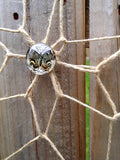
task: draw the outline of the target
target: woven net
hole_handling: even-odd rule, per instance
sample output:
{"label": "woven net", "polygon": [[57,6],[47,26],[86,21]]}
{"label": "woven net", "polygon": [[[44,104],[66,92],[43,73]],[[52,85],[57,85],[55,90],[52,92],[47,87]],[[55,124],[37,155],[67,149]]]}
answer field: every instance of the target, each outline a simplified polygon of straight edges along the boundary
{"label": "woven net", "polygon": [[[43,139],[47,141],[51,146],[56,153],[60,158],[61,160],[65,160],[63,156],[56,147],[55,145],[48,136],[49,126],[50,128],[51,121],[55,112],[56,106],[57,103],[59,98],[65,98],[75,102],[86,108],[87,108],[96,113],[102,116],[110,121],[109,131],[108,146],[106,157],[106,160],[109,160],[111,142],[112,130],[112,122],[120,116],[120,113],[117,112],[115,103],[113,101],[110,96],[110,95],[103,84],[100,78],[100,72],[103,66],[114,59],[119,56],[120,52],[120,50],[119,50],[106,59],[101,62],[95,67],[96,66],[76,65],[70,64],[63,62],[58,59],[57,58],[56,63],[68,68],[72,68],[81,72],[87,72],[93,74],[97,75],[96,76],[97,81],[103,93],[111,107],[113,111],[113,116],[110,116],[98,110],[93,107],[86,104],[78,100],[77,99],[65,94],[62,90],[59,82],[54,71],[50,72],[49,75],[51,79],[54,90],[56,94],[56,98],[51,112],[45,132],[43,134],[42,132],[39,125],[35,107],[33,102],[32,99],[32,93],[39,76],[37,75],[36,74],[32,82],[29,86],[25,93],[21,94],[14,95],[7,97],[0,98],[0,101],[4,101],[10,99],[14,99],[19,97],[23,97],[24,99],[28,99],[29,102],[33,113],[33,116],[37,132],[38,135],[20,148],[16,151],[4,159],[7,160],[11,158],[23,150],[31,144],[39,140],[39,139]],[[103,40],[111,39],[120,38],[120,36],[110,36],[97,38],[78,40],[67,40],[64,35],[63,28],[63,6],[64,2],[63,0],[57,1],[59,0],[54,0],[52,11],[50,16],[49,23],[47,30],[46,35],[42,42],[47,43],[51,29],[52,22],[55,9],[57,3],[61,3],[58,5],[60,6],[59,11],[59,18],[60,26],[59,24],[60,34],[59,39],[53,44],[51,46],[54,50],[61,42],[62,46],[60,50],[55,52],[58,57],[66,44],[76,43]],[[0,28],[0,31],[2,31],[14,33],[21,33],[25,38],[27,42],[31,45],[35,44],[35,42],[26,31],[25,29],[26,21],[26,0],[23,0],[23,22],[21,26],[16,30],[7,28]],[[13,57],[16,58],[20,59],[25,59],[26,55],[17,54],[10,52],[10,51],[0,40],[0,45],[2,48],[6,53],[4,61],[0,69],[0,73],[1,73],[7,64],[9,59]]]}

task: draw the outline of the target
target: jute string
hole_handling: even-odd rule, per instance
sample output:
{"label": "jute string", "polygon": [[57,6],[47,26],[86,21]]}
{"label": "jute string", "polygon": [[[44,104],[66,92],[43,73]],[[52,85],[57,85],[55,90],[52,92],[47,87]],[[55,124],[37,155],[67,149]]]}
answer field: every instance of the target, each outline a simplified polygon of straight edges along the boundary
{"label": "jute string", "polygon": [[[41,138],[47,141],[51,146],[56,153],[60,158],[61,160],[65,160],[61,153],[58,150],[54,144],[49,138],[48,136],[48,132],[50,127],[51,121],[54,115],[57,104],[59,98],[66,98],[77,103],[86,108],[88,108],[92,111],[102,116],[106,119],[110,120],[108,144],[108,147],[106,155],[106,160],[109,160],[111,142],[112,132],[112,122],[120,117],[120,113],[117,112],[115,103],[113,101],[110,96],[110,95],[103,84],[100,78],[99,74],[103,65],[107,64],[108,63],[120,55],[120,50],[119,50],[106,59],[101,62],[95,67],[93,66],[79,65],[69,64],[58,60],[55,62],[68,68],[72,68],[81,72],[87,72],[92,74],[96,74],[97,80],[97,81],[113,111],[113,116],[110,116],[105,114],[91,106],[88,105],[76,99],[75,98],[65,94],[62,90],[59,82],[54,71],[54,70],[49,73],[56,95],[55,101],[51,112],[45,132],[46,133],[42,133],[40,127],[34,104],[32,100],[31,94],[33,90],[35,85],[38,81],[40,76],[36,75],[26,91],[26,93],[14,95],[6,97],[0,98],[0,101],[3,101],[15,98],[22,97],[27,99],[30,105],[32,110],[36,128],[38,135],[23,146],[19,149],[4,159],[7,160],[11,158],[20,152],[27,147],[32,143],[40,139]],[[120,38],[120,35],[103,37],[87,39],[77,40],[67,40],[64,35],[63,22],[63,7],[64,1],[60,0],[59,15],[59,25],[60,35],[58,39],[55,43],[50,46],[54,49],[55,49],[58,44],[63,43],[63,44],[60,50],[56,52],[56,56],[60,54],[64,48],[65,45],[69,43],[82,43],[92,41],[107,40]],[[35,42],[26,31],[25,29],[26,23],[26,0],[23,0],[23,22],[21,26],[16,30],[11,29],[7,28],[0,28],[0,32],[1,31],[16,33],[21,33],[25,38],[27,42],[31,45],[35,44]],[[0,69],[0,73],[3,71],[9,59],[13,57],[18,58],[24,58],[27,56],[23,55],[17,54],[10,52],[8,48],[0,41],[0,45],[6,52],[5,58],[2,64]],[[45,38],[41,42],[47,43],[51,29],[52,21],[54,16],[56,4],[57,4],[58,0],[54,0],[52,11],[50,16],[49,23]]]}

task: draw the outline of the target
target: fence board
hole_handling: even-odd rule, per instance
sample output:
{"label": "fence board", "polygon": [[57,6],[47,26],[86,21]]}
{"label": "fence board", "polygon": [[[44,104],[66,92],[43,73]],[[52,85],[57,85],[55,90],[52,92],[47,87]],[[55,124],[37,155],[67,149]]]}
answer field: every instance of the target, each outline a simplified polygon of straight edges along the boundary
{"label": "fence board", "polygon": [[[98,0],[98,1],[94,0],[90,0],[90,37],[97,37],[115,35],[118,33],[118,10],[117,1]],[[90,160],[101,160],[106,159],[107,149],[108,139],[109,125],[109,121],[102,117],[96,114],[92,113],[90,113]],[[103,83],[110,94],[110,95],[112,99],[115,103],[117,107],[117,111],[120,111],[119,98],[119,94],[120,90],[119,87],[120,83],[119,78],[119,67],[120,69],[119,62],[119,58],[117,58],[104,67],[103,66],[100,76]],[[90,64],[96,66],[98,63],[112,54],[118,49],[118,41],[116,40],[106,40],[108,41],[103,41],[91,42],[90,45]],[[112,115],[112,111],[109,104],[107,102],[105,97],[103,93],[97,84],[95,76],[91,75],[90,78],[90,105],[94,106],[97,109],[109,115]],[[119,153],[120,145],[120,133],[119,135],[120,129],[119,122],[114,122],[113,125],[113,130],[111,147],[110,152],[110,160],[115,159],[115,160],[119,160],[120,158],[120,151]]]}
{"label": "fence board", "polygon": [[[66,160],[70,159],[74,160],[78,159],[85,160],[85,110],[76,104],[66,99],[60,99],[58,103],[56,111],[52,121],[48,135],[55,144],[58,149],[65,158]],[[33,117],[28,101],[22,98],[10,100],[0,103],[0,156],[2,159],[15,151],[37,135],[35,128]],[[19,93],[24,93],[35,75],[27,69],[25,60],[17,60],[13,58],[8,63],[2,74],[0,76],[0,97],[13,95]],[[52,8],[53,0],[43,1],[45,0],[31,1],[27,0],[27,22],[26,29],[34,40],[38,43],[44,38],[48,25],[48,21]],[[34,102],[39,122],[42,132],[44,132],[46,127],[53,104],[55,99],[55,95],[49,75],[40,76],[38,83],[36,85],[32,95],[33,102]],[[72,39],[83,39],[85,34],[84,30],[85,26],[84,21],[84,13],[85,5],[83,0],[72,0],[71,2],[67,1],[64,6],[64,32],[67,38]],[[85,83],[84,74],[79,73],[70,69],[66,69],[58,65],[57,64],[55,70],[64,92],[83,101],[85,100]],[[22,22],[22,1],[0,0],[0,11],[1,15],[0,20],[0,27],[17,28]],[[45,140],[39,140],[11,159],[16,160],[27,159],[32,160],[34,159],[47,160],[60,159]],[[22,35],[10,33],[0,32],[1,39],[12,52],[21,54],[25,54],[28,48]],[[84,64],[85,59],[84,48],[84,44],[74,45],[67,45],[60,57],[60,59],[69,63],[80,64]],[[50,45],[58,39],[59,16],[58,15],[59,7],[58,4],[55,11],[54,20],[52,23],[52,29],[48,44]],[[13,20],[13,13],[15,12],[19,13],[19,20]],[[0,64],[2,64],[4,58],[3,54],[0,54]]]}

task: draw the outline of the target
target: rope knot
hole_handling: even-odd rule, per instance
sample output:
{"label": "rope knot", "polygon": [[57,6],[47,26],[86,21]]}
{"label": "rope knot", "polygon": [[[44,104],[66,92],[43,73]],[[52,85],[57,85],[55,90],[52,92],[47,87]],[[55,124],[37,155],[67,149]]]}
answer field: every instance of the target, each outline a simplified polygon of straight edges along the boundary
{"label": "rope knot", "polygon": [[60,40],[59,38],[60,42],[62,42],[66,43],[67,41],[67,40],[63,35],[61,38],[60,36]]}
{"label": "rope knot", "polygon": [[114,120],[120,120],[120,112],[118,113],[116,113],[113,117]]}
{"label": "rope knot", "polygon": [[23,32],[24,29],[23,26],[20,26],[18,29],[19,32]]}

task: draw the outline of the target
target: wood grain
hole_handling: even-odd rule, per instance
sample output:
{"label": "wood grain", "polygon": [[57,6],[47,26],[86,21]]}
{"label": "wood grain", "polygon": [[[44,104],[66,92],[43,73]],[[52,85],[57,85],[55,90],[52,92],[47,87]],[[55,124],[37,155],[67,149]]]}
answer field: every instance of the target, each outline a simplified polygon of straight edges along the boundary
{"label": "wood grain", "polygon": [[[90,0],[90,38],[97,37],[106,36],[110,36],[118,34],[118,18],[117,1],[111,1],[113,0],[107,1],[101,0],[95,1],[97,0]],[[96,160],[106,159],[107,149],[108,139],[109,125],[109,121],[102,117],[96,114],[92,113],[90,113],[90,160]],[[119,57],[107,64],[102,68],[100,75],[102,81],[110,95],[115,104],[116,104],[118,113],[120,111],[119,98],[119,94],[120,90],[119,85],[120,81],[119,80],[119,72],[120,74],[119,67]],[[90,64],[95,66],[100,62],[106,58],[114,53],[118,48],[118,41],[116,40],[106,40],[108,41],[103,41],[91,42],[90,45]],[[95,76],[91,75],[90,78],[90,105],[95,107],[97,109],[109,115],[113,115],[110,105],[108,104],[106,99],[103,93],[97,84]],[[120,153],[119,151],[120,145],[119,141],[116,141],[120,138],[119,134],[120,130],[119,122],[115,122],[114,124],[113,122],[113,130],[111,147],[110,152],[110,160],[115,159],[115,160],[119,160],[120,158]]]}
{"label": "wood grain", "polygon": [[[58,149],[66,160],[85,160],[85,110],[80,106],[66,99],[60,99],[57,106],[48,134],[49,138],[53,141]],[[22,146],[37,135],[31,110],[31,108],[27,100],[23,98],[18,98],[0,103],[0,155],[2,159],[12,153]],[[0,76],[0,97],[13,95],[19,93],[24,93],[34,77],[34,74],[27,69],[25,60],[17,60],[13,58],[8,63],[4,71]],[[48,25],[48,21],[52,8],[53,0],[44,1],[44,0],[33,1],[27,0],[27,21],[26,30],[37,43],[41,42],[45,35]],[[55,94],[53,88],[49,75],[45,75],[40,77],[38,82],[35,87],[32,96],[41,130],[45,131],[55,98]],[[84,21],[85,17],[84,12],[85,5],[83,0],[74,0],[68,1],[64,4],[64,34],[69,39],[83,39],[85,34],[84,30],[85,26]],[[55,71],[64,93],[75,97],[84,102],[85,100],[85,81],[84,74],[71,69],[67,69],[56,64]],[[1,0],[0,11],[1,15],[0,20],[0,26],[3,27],[18,29],[17,28],[22,22],[22,1],[16,2],[18,1]],[[33,160],[54,160],[59,158],[47,142],[41,139],[30,146],[11,159],[16,160],[26,159]],[[21,34],[16,34],[0,32],[0,40],[8,46],[13,52],[21,54],[26,54],[28,46]],[[85,64],[84,44],[74,45],[67,45],[59,58],[66,62],[76,64]],[[55,11],[54,20],[52,24],[52,28],[48,42],[49,45],[53,44],[59,37],[59,7],[58,3]],[[13,12],[19,12],[19,20],[13,20]],[[4,53],[1,49],[0,60],[0,64],[2,64],[4,57]]]}

